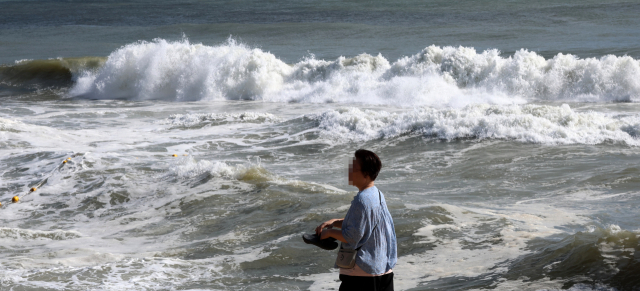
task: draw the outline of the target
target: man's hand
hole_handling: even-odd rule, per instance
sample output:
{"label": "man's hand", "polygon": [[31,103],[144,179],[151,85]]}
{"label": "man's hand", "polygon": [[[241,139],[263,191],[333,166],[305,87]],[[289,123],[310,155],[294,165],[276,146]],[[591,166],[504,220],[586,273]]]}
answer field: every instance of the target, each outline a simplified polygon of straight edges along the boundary
{"label": "man's hand", "polygon": [[333,229],[325,229],[321,231],[321,234],[319,234],[320,238],[321,239],[334,238],[340,241],[345,243],[347,242],[342,234],[341,230]]}
{"label": "man's hand", "polygon": [[325,228],[329,229],[333,228],[333,224],[335,220],[334,218],[323,223],[315,229],[316,234],[319,236],[321,236],[322,230]]}

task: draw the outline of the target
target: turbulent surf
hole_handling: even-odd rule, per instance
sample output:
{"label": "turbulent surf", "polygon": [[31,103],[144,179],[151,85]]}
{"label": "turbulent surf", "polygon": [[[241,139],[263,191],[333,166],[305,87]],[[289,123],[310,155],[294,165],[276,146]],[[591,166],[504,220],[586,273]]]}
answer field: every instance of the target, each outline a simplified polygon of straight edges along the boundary
{"label": "turbulent surf", "polygon": [[385,196],[398,236],[398,263],[394,268],[395,290],[635,290],[639,286],[640,132],[640,5],[627,1],[556,3],[396,1],[392,7],[385,3],[256,1],[183,3],[131,1],[126,3],[0,1],[0,32],[0,247],[0,290],[338,290],[335,254],[306,244],[299,238],[327,219],[344,217],[356,190],[346,182],[347,163],[357,148],[367,148],[379,154],[384,167],[375,183]]}

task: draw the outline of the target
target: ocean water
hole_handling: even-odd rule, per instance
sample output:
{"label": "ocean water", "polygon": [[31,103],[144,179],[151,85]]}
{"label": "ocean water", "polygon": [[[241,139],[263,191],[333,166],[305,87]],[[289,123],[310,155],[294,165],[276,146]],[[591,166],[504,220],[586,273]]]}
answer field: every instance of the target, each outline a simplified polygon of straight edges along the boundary
{"label": "ocean water", "polygon": [[499,1],[222,1],[98,1],[0,1],[0,290],[338,290],[338,270],[332,269],[335,253],[304,244],[300,238],[326,219],[344,217],[356,189],[346,184],[347,162],[358,147],[373,150],[381,157],[384,166],[375,184],[384,192],[397,230],[399,262],[394,269],[396,290],[640,290],[640,29],[640,3],[633,1]]}

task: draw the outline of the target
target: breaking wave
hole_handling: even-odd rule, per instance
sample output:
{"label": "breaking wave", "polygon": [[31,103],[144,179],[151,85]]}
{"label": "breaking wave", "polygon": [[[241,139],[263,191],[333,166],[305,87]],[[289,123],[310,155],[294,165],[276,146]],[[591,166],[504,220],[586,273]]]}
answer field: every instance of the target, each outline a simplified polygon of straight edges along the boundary
{"label": "breaking wave", "polygon": [[475,139],[510,139],[524,142],[548,144],[598,144],[609,142],[636,145],[640,144],[636,138],[640,132],[640,119],[636,116],[611,116],[596,112],[576,112],[568,105],[556,106],[527,104],[506,106],[498,105],[477,104],[467,106],[461,109],[451,108],[440,109],[425,107],[402,113],[391,113],[384,111],[364,110],[357,108],[346,108],[338,110],[330,110],[315,116],[321,135],[331,139],[357,142],[396,137],[404,135],[421,135],[438,139],[451,140],[468,138]]}
{"label": "breaking wave", "polygon": [[548,60],[535,53],[523,49],[508,57],[504,57],[495,49],[480,52],[468,47],[444,47],[430,46],[415,55],[402,58],[392,63],[381,55],[361,54],[352,58],[342,57],[330,61],[307,57],[294,64],[286,64],[271,53],[236,43],[233,39],[217,47],[191,43],[187,40],[173,41],[157,39],[151,42],[138,42],[126,45],[111,53],[103,66],[96,70],[88,70],[78,74],[76,82],[70,91],[70,95],[101,99],[114,99],[187,101],[208,100],[258,100],[274,102],[334,103],[354,103],[392,105],[405,107],[422,106],[452,106],[461,107],[471,104],[519,104],[535,100],[587,101],[591,102],[634,101],[640,100],[640,62],[630,57],[609,55],[598,58],[582,59],[569,54],[559,54]]}

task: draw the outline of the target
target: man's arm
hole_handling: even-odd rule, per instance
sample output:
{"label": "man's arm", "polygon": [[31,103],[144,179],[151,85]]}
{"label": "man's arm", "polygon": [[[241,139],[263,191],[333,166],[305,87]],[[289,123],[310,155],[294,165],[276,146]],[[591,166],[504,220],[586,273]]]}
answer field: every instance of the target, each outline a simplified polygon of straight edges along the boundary
{"label": "man's arm", "polygon": [[324,229],[321,234],[321,239],[325,239],[331,237],[332,237],[342,242],[347,243],[347,242],[343,236],[342,232],[341,230],[333,229]]}
{"label": "man's arm", "polygon": [[372,228],[371,225],[370,211],[367,211],[362,203],[359,199],[354,199],[351,206],[348,211],[342,224],[341,231],[342,237],[346,243],[355,248],[362,238],[366,232]]}

